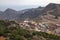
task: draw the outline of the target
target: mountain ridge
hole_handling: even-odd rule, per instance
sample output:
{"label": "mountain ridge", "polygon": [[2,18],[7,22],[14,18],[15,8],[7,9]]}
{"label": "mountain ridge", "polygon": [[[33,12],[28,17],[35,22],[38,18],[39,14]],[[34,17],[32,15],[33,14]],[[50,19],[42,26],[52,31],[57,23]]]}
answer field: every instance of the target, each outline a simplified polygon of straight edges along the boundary
{"label": "mountain ridge", "polygon": [[49,4],[45,7],[41,7],[28,9],[23,10],[19,11],[14,10],[9,8],[4,11],[5,12],[0,12],[0,20],[1,18],[4,19],[8,19],[11,20],[9,19],[17,20],[15,19],[19,20],[24,19],[25,21],[26,18],[30,19],[34,19],[39,17],[40,16],[46,15],[49,14],[56,16],[60,16],[60,4],[51,3]]}

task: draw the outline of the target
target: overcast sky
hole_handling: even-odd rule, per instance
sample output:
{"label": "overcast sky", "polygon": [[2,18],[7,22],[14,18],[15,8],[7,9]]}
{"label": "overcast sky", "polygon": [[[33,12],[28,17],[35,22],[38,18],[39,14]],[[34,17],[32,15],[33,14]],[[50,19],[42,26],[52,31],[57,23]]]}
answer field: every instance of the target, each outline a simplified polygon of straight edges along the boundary
{"label": "overcast sky", "polygon": [[60,0],[0,0],[0,10],[3,10],[7,8],[11,8],[17,10],[23,9],[32,8],[40,6],[45,6],[50,3],[56,3],[60,4]]}

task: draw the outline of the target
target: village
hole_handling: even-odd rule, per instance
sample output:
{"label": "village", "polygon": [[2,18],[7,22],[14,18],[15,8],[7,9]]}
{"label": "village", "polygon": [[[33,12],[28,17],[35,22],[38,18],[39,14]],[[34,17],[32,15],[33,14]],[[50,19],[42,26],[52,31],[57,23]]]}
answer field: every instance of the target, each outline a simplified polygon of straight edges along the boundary
{"label": "village", "polygon": [[[17,35],[20,34],[20,36],[16,36],[20,38],[21,35],[24,35],[25,38],[26,36],[29,37],[29,35],[31,36],[31,35],[35,35],[35,32],[36,32],[36,34],[40,35],[40,36],[43,35],[43,36],[47,36],[47,35],[52,36],[53,38],[57,36],[59,36],[60,39],[60,31],[59,30],[60,30],[60,27],[59,24],[52,24],[52,23],[49,23],[45,21],[37,22],[32,20],[25,20],[18,23],[17,21],[8,21],[8,20],[2,21],[1,19],[0,22],[2,22],[0,23],[1,25],[4,25],[4,26],[1,26],[3,30],[3,27],[6,27],[6,29],[3,31],[4,35],[2,35],[0,33],[1,37],[0,37],[0,40],[5,40],[5,39],[9,39],[9,37],[10,35],[15,36],[17,34]],[[7,35],[5,35],[5,33],[8,33],[8,36]],[[4,23],[4,24],[1,24],[1,23]],[[38,34],[38,33],[41,33],[41,34]],[[13,39],[16,37],[12,38]],[[24,34],[26,34],[25,36]],[[36,39],[34,38],[34,40]],[[17,32],[19,32],[17,33]],[[30,33],[30,32],[32,32]],[[13,34],[13,33],[15,33]],[[30,34],[32,34],[30,35]],[[10,32],[11,32],[11,33]],[[55,35],[55,36],[54,35]],[[7,37],[6,37],[7,36]],[[40,37],[39,38],[40,38]]]}
{"label": "village", "polygon": [[[48,23],[48,22],[36,22],[32,20],[24,20],[23,22],[19,23],[19,26],[22,27],[23,29],[26,29],[26,30],[31,30],[31,31],[45,32],[50,34],[59,34],[60,35],[60,31],[59,30],[60,29],[60,25],[59,24],[52,24],[52,23]],[[59,29],[58,29],[59,28]],[[58,29],[58,30],[57,29]]]}

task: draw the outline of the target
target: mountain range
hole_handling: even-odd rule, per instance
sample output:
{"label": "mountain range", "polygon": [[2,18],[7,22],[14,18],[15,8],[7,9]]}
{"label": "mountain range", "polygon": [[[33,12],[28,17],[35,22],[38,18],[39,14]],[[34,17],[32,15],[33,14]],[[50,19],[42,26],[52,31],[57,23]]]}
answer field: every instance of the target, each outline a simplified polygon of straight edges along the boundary
{"label": "mountain range", "polygon": [[60,16],[60,4],[51,3],[49,4],[45,7],[41,7],[28,9],[23,10],[19,11],[14,10],[9,8],[4,11],[0,11],[0,19],[3,20],[8,20],[6,19],[11,20],[19,20],[32,19],[36,19],[36,18],[40,19],[40,17],[48,14],[55,16]]}

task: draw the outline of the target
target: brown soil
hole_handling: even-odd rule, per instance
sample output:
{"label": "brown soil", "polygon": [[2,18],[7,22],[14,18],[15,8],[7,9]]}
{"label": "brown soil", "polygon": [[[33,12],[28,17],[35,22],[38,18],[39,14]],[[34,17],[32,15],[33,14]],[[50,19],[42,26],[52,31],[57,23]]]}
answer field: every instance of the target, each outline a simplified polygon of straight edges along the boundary
{"label": "brown soil", "polygon": [[5,37],[1,36],[0,39],[1,40],[5,40]]}

